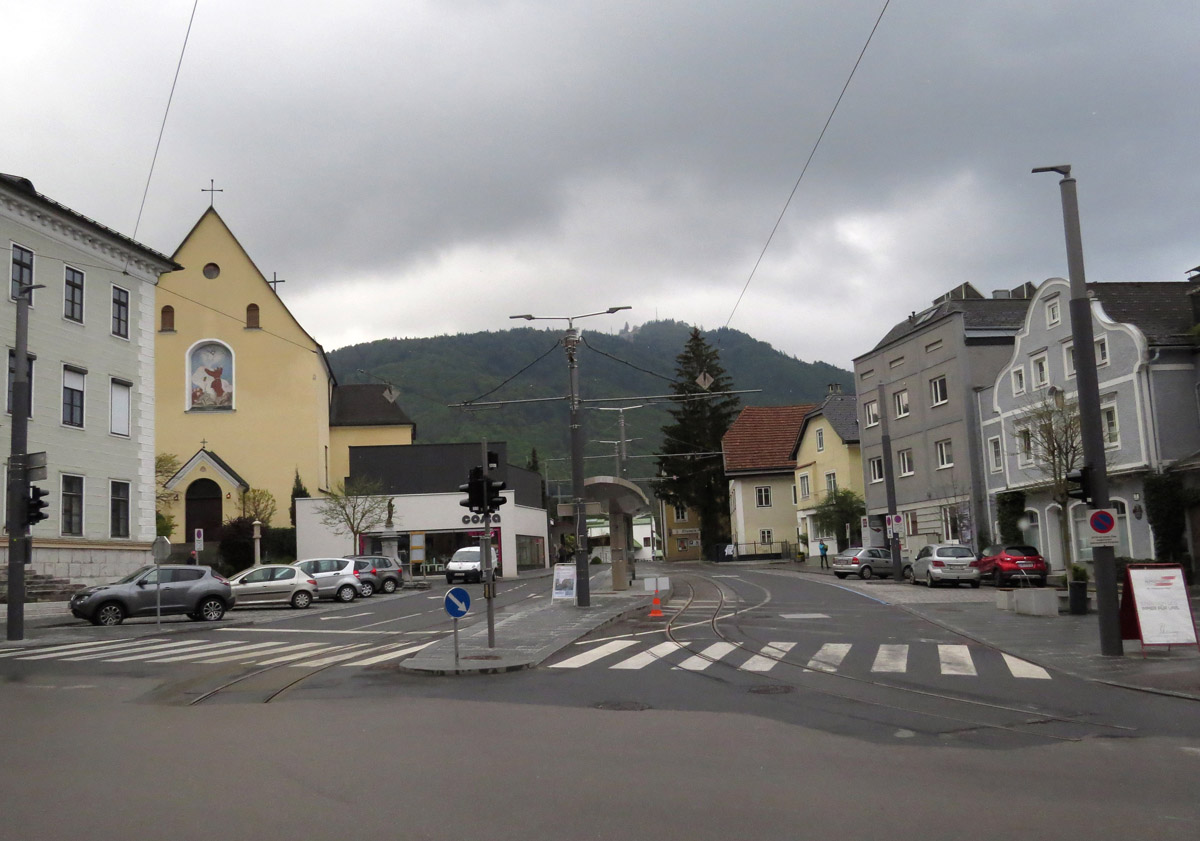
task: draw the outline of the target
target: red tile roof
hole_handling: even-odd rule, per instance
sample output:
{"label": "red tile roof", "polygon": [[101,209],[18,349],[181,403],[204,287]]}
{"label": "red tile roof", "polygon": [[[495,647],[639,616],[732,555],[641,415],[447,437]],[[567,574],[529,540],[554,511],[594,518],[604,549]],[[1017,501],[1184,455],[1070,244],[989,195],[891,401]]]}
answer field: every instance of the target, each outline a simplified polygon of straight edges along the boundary
{"label": "red tile roof", "polygon": [[743,473],[780,472],[793,470],[796,462],[790,457],[806,414],[815,408],[816,404],[770,407],[747,407],[740,413],[722,439],[723,460],[726,474]]}

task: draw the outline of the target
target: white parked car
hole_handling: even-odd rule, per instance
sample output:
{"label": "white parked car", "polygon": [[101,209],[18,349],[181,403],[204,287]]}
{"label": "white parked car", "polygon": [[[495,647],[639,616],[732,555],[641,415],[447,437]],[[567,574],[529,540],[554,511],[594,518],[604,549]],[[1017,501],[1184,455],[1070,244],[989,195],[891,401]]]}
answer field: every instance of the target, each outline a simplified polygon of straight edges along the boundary
{"label": "white parked car", "polygon": [[[447,583],[453,584],[456,578],[461,577],[464,582],[480,582],[483,577],[480,546],[467,546],[457,550],[446,565],[445,572]],[[495,551],[493,547],[492,556],[496,577],[500,577],[500,567],[496,562]]]}
{"label": "white parked car", "polygon": [[946,583],[956,586],[961,582],[969,583],[971,587],[978,588],[982,579],[977,557],[970,547],[957,544],[932,544],[922,548],[913,560],[911,567],[906,565],[904,571],[905,576],[913,585],[923,582],[931,587],[941,583]]}

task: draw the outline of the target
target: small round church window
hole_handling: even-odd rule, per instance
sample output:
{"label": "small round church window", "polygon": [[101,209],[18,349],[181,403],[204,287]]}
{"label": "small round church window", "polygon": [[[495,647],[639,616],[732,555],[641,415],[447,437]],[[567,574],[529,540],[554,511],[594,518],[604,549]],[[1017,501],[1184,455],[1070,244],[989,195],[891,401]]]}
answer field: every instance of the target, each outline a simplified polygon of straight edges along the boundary
{"label": "small round church window", "polygon": [[209,279],[214,279],[218,277],[220,273],[220,267],[215,263],[209,263],[204,266],[203,271],[204,276]]}

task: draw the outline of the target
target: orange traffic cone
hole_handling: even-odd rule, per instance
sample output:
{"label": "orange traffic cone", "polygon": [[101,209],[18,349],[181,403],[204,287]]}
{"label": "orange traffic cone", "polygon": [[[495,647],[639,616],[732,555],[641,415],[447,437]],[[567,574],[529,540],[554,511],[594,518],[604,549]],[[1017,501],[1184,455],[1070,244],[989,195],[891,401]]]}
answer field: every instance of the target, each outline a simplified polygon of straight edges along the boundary
{"label": "orange traffic cone", "polygon": [[656,588],[652,603],[652,609],[648,615],[648,618],[661,618],[665,616],[661,609],[661,604],[658,592]]}

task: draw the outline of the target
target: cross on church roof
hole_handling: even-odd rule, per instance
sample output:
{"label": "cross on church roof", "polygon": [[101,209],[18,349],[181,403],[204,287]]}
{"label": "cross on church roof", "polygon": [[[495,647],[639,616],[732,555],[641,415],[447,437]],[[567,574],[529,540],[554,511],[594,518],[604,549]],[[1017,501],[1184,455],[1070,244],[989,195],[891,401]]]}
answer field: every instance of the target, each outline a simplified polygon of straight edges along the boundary
{"label": "cross on church roof", "polygon": [[206,449],[207,441],[206,439],[202,439],[201,444],[201,448],[202,450]]}
{"label": "cross on church roof", "polygon": [[210,178],[210,188],[202,188],[202,192],[210,192],[210,208],[213,207],[215,196],[215,192],[223,192],[223,188],[214,188],[215,180]]}
{"label": "cross on church roof", "polygon": [[271,281],[266,281],[272,286],[272,290],[277,294],[277,290],[276,286],[277,284],[286,282],[286,280],[277,278],[277,273],[273,271],[273,277]]}

